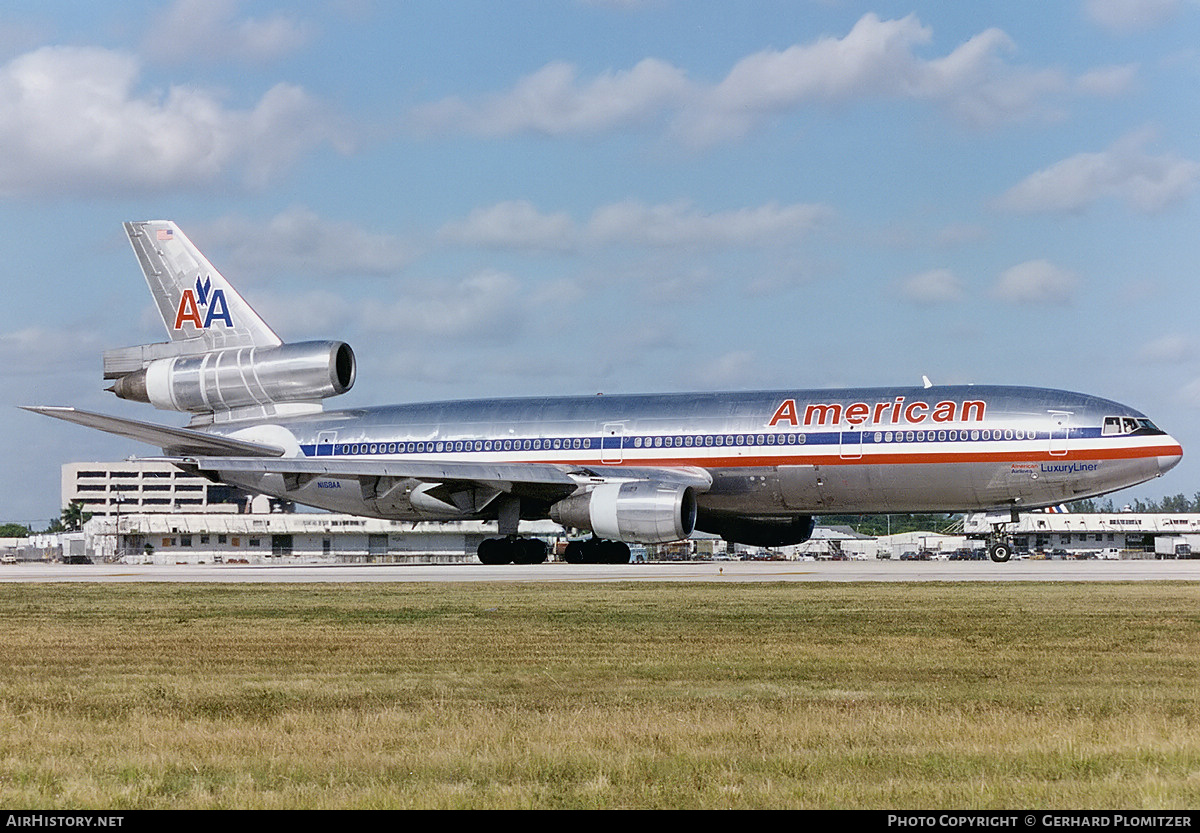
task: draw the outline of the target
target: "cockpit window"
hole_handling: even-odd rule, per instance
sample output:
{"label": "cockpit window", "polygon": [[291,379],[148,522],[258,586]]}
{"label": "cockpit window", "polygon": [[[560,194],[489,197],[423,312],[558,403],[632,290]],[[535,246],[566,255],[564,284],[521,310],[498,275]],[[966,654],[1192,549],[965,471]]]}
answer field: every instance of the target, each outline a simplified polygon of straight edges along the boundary
{"label": "cockpit window", "polygon": [[1165,433],[1147,418],[1137,417],[1106,416],[1103,421],[1102,435],[1107,436],[1140,434],[1145,435],[1153,434],[1160,435]]}

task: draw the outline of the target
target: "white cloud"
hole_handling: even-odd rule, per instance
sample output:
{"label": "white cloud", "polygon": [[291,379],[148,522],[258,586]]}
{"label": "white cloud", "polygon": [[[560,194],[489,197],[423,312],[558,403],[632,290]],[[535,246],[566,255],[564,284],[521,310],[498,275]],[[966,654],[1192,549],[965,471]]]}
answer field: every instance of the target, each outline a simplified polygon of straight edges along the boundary
{"label": "white cloud", "polygon": [[1188,407],[1200,408],[1200,377],[1188,383],[1181,388],[1176,397]]}
{"label": "white cloud", "polygon": [[1079,91],[1089,94],[1106,97],[1114,97],[1130,92],[1134,87],[1134,83],[1140,68],[1137,64],[1130,64],[1096,68],[1081,75],[1076,82]]}
{"label": "white cloud", "polygon": [[593,134],[646,121],[655,117],[686,93],[688,85],[683,72],[662,61],[647,58],[627,71],[609,72],[584,85],[577,83],[577,68],[564,62],[554,62],[520,80],[510,92],[491,96],[479,103],[471,104],[455,98],[416,108],[412,115],[416,125],[425,131],[458,130],[489,136],[504,136],[524,132],[540,133],[553,136]]}
{"label": "white cloud", "polygon": [[1200,181],[1200,164],[1173,154],[1150,155],[1143,150],[1150,138],[1149,132],[1142,131],[1126,137],[1102,152],[1077,154],[1031,175],[1000,197],[998,203],[1001,208],[1022,213],[1043,212],[1079,212],[1104,198],[1122,199],[1137,211],[1145,213],[1158,212],[1190,195]]}
{"label": "white cloud", "polygon": [[[286,342],[331,337],[349,342],[364,363],[383,362],[406,377],[423,372],[419,366],[393,366],[393,356],[408,355],[420,364],[438,367],[444,362],[479,361],[479,344],[510,343],[523,333],[527,310],[536,306],[522,295],[523,286],[511,276],[494,270],[484,270],[459,279],[443,280],[427,279],[392,283],[367,297],[350,297],[347,293],[324,288],[299,291],[292,287],[275,286],[244,293],[256,310]],[[461,380],[464,370],[459,369],[455,378]]]}
{"label": "white cloud", "polygon": [[693,247],[726,246],[772,246],[794,242],[810,232],[821,222],[832,215],[832,210],[820,205],[798,204],[782,206],[772,203],[762,206],[731,211],[706,213],[696,209],[687,201],[648,206],[636,201],[627,201],[600,207],[595,211],[587,226],[586,237],[596,243],[626,245],[632,244],[660,247],[688,246]]}
{"label": "white cloud", "polygon": [[300,341],[321,338],[349,339],[355,328],[361,322],[362,310],[341,293],[324,289],[301,291],[295,286],[265,288],[253,287],[246,291],[246,281],[233,281],[241,290],[255,310],[284,341]]}
{"label": "white cloud", "polygon": [[0,377],[40,376],[63,371],[71,372],[93,367],[97,356],[104,347],[101,336],[94,328],[86,326],[73,326],[54,328],[34,325],[0,334]]}
{"label": "white cloud", "polygon": [[761,365],[753,351],[733,351],[722,355],[696,368],[693,374],[693,385],[698,387],[742,389],[760,385]]}
{"label": "white cloud", "polygon": [[264,19],[236,18],[240,3],[236,0],[178,0],[155,16],[143,41],[143,53],[153,60],[165,63],[177,63],[192,60],[222,62],[230,59],[250,63],[263,63],[293,52],[308,42],[311,33],[308,26],[284,14],[275,14]]}
{"label": "white cloud", "polygon": [[527,201],[506,201],[488,207],[473,209],[466,219],[446,224],[439,232],[439,237],[448,241],[486,247],[543,250],[566,250],[576,246],[577,231],[571,218],[564,213],[544,214]]}
{"label": "white cloud", "polygon": [[987,238],[988,234],[987,228],[981,225],[966,223],[953,223],[939,229],[935,232],[934,239],[938,246],[952,248],[978,242]]}
{"label": "white cloud", "polygon": [[461,339],[466,341],[487,340],[508,340],[523,322],[522,306],[518,303],[519,283],[508,274],[487,270],[453,283],[425,282],[412,294],[388,304],[372,303],[364,310],[363,323],[366,328],[380,333],[401,334],[406,338],[424,336]]}
{"label": "white cloud", "polygon": [[265,221],[253,220],[238,216],[230,216],[199,226],[195,234],[188,232],[203,248],[212,245],[229,249],[231,269],[247,272],[296,273],[303,275],[388,275],[398,273],[418,255],[416,247],[392,235],[367,232],[352,223],[325,219],[304,206],[295,206]]}
{"label": "white cloud", "polygon": [[1195,346],[1192,339],[1180,334],[1166,334],[1147,343],[1138,351],[1138,357],[1145,362],[1174,364],[1189,360],[1195,356]]}
{"label": "white cloud", "polygon": [[1114,34],[1121,34],[1153,28],[1166,22],[1175,16],[1183,5],[1181,0],[1086,0],[1084,7],[1085,14],[1091,21]]}
{"label": "white cloud", "polygon": [[913,302],[924,304],[942,304],[959,302],[966,296],[961,282],[953,272],[947,269],[937,269],[914,275],[903,282],[900,288],[903,296]]}
{"label": "white cloud", "polygon": [[1044,260],[1027,261],[1012,267],[1001,274],[993,289],[992,295],[1002,301],[1021,304],[1063,304],[1071,301],[1079,284],[1079,279],[1075,274]]}
{"label": "white cloud", "polygon": [[512,89],[471,102],[454,97],[413,109],[413,125],[428,131],[459,131],[486,136],[506,136],[528,132],[557,136],[590,136],[608,130],[668,120],[673,134],[686,143],[701,146],[738,139],[764,120],[809,105],[839,105],[875,97],[936,103],[971,125],[988,126],[1052,111],[1045,101],[1048,96],[1076,92],[1111,92],[1129,79],[1129,70],[1110,69],[1086,74],[1075,87],[1061,70],[1028,68],[1011,63],[1005,56],[1016,49],[1010,37],[999,29],[986,29],[940,58],[927,59],[916,53],[932,41],[932,31],[912,15],[899,20],[882,20],[874,14],[865,14],[843,38],[823,37],[813,42],[749,55],[736,62],[724,79],[712,85],[690,80],[684,70],[658,59],[645,59],[629,70],[605,73],[589,81],[580,81],[576,66],[556,61],[519,80]]}
{"label": "white cloud", "polygon": [[718,85],[700,95],[678,128],[690,141],[703,144],[741,136],[763,118],[808,104],[839,104],[870,98],[938,101],[973,123],[993,123],[1025,110],[1044,84],[1034,75],[1008,67],[998,56],[1014,49],[1010,37],[998,29],[985,30],[942,58],[926,61],[914,52],[932,41],[932,31],[911,15],[900,20],[883,21],[873,13],[863,16],[844,38],[825,37],[811,44],[795,45],[781,51],[765,51],[741,59]]}
{"label": "white cloud", "polygon": [[796,242],[834,214],[828,207],[812,204],[768,205],[722,212],[702,212],[686,201],[653,205],[631,200],[598,207],[586,223],[579,225],[565,213],[544,214],[527,201],[510,201],[475,210],[463,221],[446,224],[438,234],[444,240],[488,247],[562,251],[611,246],[636,246],[656,248],[733,246],[772,247]]}
{"label": "white cloud", "polygon": [[182,86],[140,95],[135,89],[140,73],[139,61],[129,54],[97,48],[45,47],[15,58],[0,68],[0,186],[0,194],[137,193],[211,184],[240,176],[247,183],[258,186],[314,147],[338,139],[323,108],[299,87],[277,84],[250,110],[229,110],[212,94]]}

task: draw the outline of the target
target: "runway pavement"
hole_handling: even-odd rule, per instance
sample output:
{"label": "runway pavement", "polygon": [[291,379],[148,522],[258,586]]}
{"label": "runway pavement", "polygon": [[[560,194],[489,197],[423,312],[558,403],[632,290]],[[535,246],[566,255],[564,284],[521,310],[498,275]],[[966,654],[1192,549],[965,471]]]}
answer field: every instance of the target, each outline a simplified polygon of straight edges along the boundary
{"label": "runway pavement", "polygon": [[906,562],[884,561],[823,562],[702,562],[613,565],[573,565],[556,563],[528,566],[486,566],[478,564],[334,565],[191,565],[157,566],[30,564],[0,565],[0,583],[63,582],[206,582],[229,583],[402,582],[688,582],[818,582],[1099,581],[1200,581],[1200,560],[1134,561],[1013,561],[1002,565],[986,561],[962,562]]}

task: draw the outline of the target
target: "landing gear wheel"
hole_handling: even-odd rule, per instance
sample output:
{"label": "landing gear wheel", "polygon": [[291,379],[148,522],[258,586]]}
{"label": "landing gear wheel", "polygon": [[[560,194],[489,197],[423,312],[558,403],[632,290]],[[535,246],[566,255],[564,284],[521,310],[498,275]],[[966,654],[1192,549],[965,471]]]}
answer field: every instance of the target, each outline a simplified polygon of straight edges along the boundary
{"label": "landing gear wheel", "polygon": [[991,560],[998,563],[1003,563],[1010,560],[1012,553],[1011,545],[1006,542],[996,542],[989,545],[988,552]]}
{"label": "landing gear wheel", "polygon": [[587,548],[584,541],[570,541],[566,547],[563,557],[566,562],[572,564],[581,564],[586,563]]}
{"label": "landing gear wheel", "polygon": [[630,550],[627,544],[620,541],[613,541],[609,540],[602,543],[600,547],[600,553],[599,562],[611,564],[628,564],[630,560]]}
{"label": "landing gear wheel", "polygon": [[480,562],[486,565],[500,565],[512,563],[527,565],[546,562],[548,549],[547,544],[540,539],[516,537],[508,538],[490,538],[480,542],[477,552]]}
{"label": "landing gear wheel", "polygon": [[546,561],[548,549],[547,544],[540,539],[528,538],[517,538],[508,542],[512,545],[513,555],[512,561],[516,564],[538,564]]}
{"label": "landing gear wheel", "polygon": [[478,558],[482,564],[491,566],[512,563],[512,550],[505,539],[489,538],[482,541],[479,545],[477,551]]}
{"label": "landing gear wheel", "polygon": [[628,545],[620,541],[593,538],[585,540],[573,541],[568,544],[564,553],[564,559],[567,563],[576,564],[625,564],[630,562],[631,552]]}

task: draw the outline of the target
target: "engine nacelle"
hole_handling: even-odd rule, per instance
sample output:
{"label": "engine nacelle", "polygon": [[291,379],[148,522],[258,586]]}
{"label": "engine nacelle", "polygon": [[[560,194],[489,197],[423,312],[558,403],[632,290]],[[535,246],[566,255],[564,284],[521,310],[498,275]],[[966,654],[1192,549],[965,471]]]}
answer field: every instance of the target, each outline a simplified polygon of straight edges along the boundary
{"label": "engine nacelle", "polygon": [[598,537],[637,543],[664,543],[684,539],[690,536],[695,526],[697,507],[694,491],[691,487],[671,485],[648,481],[601,484],[587,492],[564,499],[550,507],[550,518],[564,526],[592,531]]}
{"label": "engine nacelle", "polygon": [[245,406],[290,402],[311,402],[344,393],[352,387],[355,377],[355,356],[349,345],[341,342],[302,342],[269,347],[217,350],[194,356],[157,359],[148,363],[144,369],[122,376],[110,389],[120,398],[150,403],[159,409],[196,412],[222,411]]}

